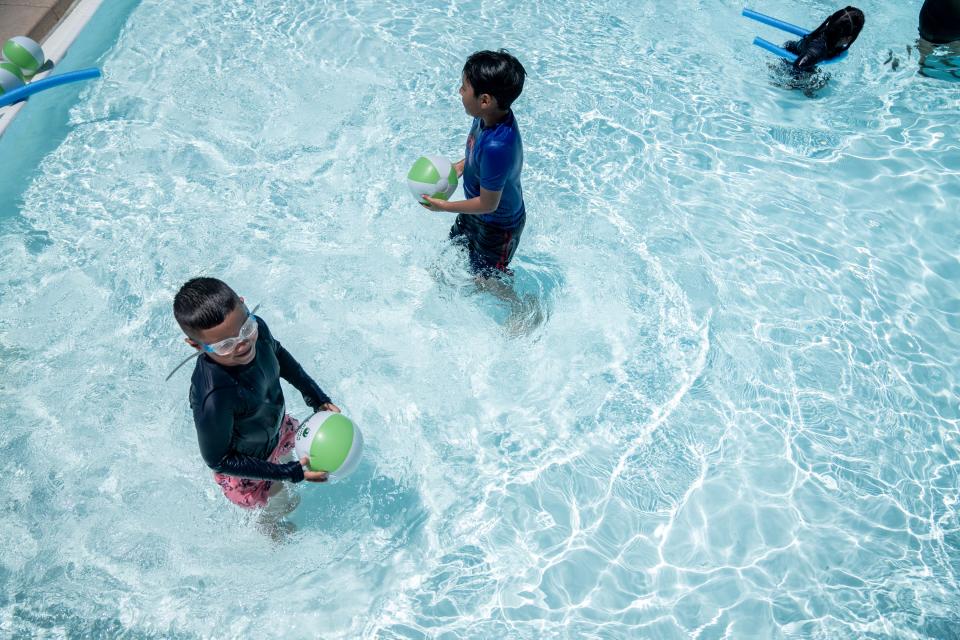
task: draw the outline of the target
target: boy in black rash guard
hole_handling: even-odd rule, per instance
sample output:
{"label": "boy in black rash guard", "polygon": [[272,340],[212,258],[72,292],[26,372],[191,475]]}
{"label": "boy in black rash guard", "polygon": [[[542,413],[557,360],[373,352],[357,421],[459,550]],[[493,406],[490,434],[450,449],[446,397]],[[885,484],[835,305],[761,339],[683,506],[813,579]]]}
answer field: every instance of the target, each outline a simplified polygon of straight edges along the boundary
{"label": "boy in black rash guard", "polygon": [[301,392],[306,403],[315,410],[340,411],[283,346],[274,339],[264,321],[251,313],[238,295],[222,281],[212,278],[194,278],[184,284],[174,299],[174,315],[190,346],[200,351],[192,378],[190,396],[201,455],[228,499],[244,508],[266,507],[269,502],[286,505],[270,515],[270,519],[279,519],[297,506],[287,495],[277,500],[277,494],[286,493],[282,481],[326,481],[327,473],[304,471],[308,458],[281,462],[293,449],[298,421],[285,414],[285,403],[279,380],[281,376]]}

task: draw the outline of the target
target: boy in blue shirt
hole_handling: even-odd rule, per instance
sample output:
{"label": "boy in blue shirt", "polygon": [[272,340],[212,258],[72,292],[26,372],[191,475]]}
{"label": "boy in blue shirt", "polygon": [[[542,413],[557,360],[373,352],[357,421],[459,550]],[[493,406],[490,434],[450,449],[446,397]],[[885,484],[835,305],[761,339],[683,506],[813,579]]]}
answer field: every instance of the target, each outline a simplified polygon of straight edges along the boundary
{"label": "boy in blue shirt", "polygon": [[523,90],[525,70],[515,57],[502,49],[498,51],[480,51],[471,55],[464,64],[460,93],[466,113],[474,118],[467,140],[465,158],[456,164],[457,173],[461,176],[466,200],[451,202],[424,196],[426,207],[434,211],[455,212],[459,214],[450,232],[450,238],[465,245],[468,250],[471,269],[482,278],[511,273],[507,267],[515,252],[525,224],[525,210],[520,179],[523,161],[521,135],[510,106]]}

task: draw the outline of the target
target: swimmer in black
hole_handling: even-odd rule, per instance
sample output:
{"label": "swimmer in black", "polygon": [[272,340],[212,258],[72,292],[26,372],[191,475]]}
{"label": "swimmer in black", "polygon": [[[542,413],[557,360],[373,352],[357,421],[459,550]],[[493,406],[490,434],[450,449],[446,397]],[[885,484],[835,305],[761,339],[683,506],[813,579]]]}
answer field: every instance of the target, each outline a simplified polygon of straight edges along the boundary
{"label": "swimmer in black", "polygon": [[301,392],[306,403],[315,410],[340,411],[283,346],[273,338],[265,322],[248,311],[243,299],[222,281],[212,278],[194,278],[184,284],[174,299],[174,315],[189,345],[200,352],[192,377],[190,397],[201,454],[227,498],[242,507],[253,508],[268,506],[268,501],[287,504],[286,512],[270,514],[275,521],[297,506],[287,495],[285,500],[276,500],[274,496],[284,491],[282,481],[326,482],[327,472],[304,471],[308,458],[281,462],[293,449],[297,422],[285,413],[285,403],[279,380],[283,377]]}
{"label": "swimmer in black", "polygon": [[[960,0],[925,0],[920,11],[918,29],[920,37],[917,46],[921,76],[954,82],[960,79],[960,67],[957,62],[960,51]],[[892,68],[896,69],[899,61],[891,50],[887,62],[891,63]],[[908,55],[912,50],[908,47]]]}
{"label": "swimmer in black", "polygon": [[947,44],[960,41],[960,0],[925,0],[919,15],[919,34],[923,39],[932,44]]}
{"label": "swimmer in black", "polygon": [[861,10],[851,6],[847,6],[828,17],[821,25],[798,41],[787,42],[783,47],[799,57],[791,64],[795,72],[813,72],[817,65],[827,60],[833,59],[847,50],[857,38],[865,23],[865,16]]}

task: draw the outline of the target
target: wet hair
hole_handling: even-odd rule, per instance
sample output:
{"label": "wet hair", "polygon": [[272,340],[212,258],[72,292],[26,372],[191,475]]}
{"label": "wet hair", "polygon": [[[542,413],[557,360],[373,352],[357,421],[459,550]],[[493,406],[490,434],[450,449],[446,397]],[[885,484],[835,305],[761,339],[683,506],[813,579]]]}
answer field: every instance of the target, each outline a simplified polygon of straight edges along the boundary
{"label": "wet hair", "polygon": [[847,6],[831,15],[818,29],[823,29],[829,53],[836,55],[847,49],[857,38],[865,23],[864,13],[859,9],[851,6]]}
{"label": "wet hair", "polygon": [[206,277],[197,277],[186,282],[177,293],[173,301],[174,316],[184,333],[192,337],[199,331],[205,330],[221,324],[240,302],[240,298],[229,286],[219,279]]}
{"label": "wet hair", "polygon": [[463,75],[472,87],[476,96],[487,94],[493,97],[497,102],[498,107],[503,110],[508,110],[522,91],[526,73],[524,68],[518,60],[503,48],[496,52],[487,50],[478,51],[469,56],[463,68]]}
{"label": "wet hair", "polygon": [[789,43],[784,47],[798,56],[791,66],[798,71],[813,71],[818,63],[835,58],[848,49],[857,38],[865,23],[863,11],[851,6],[847,6],[828,17],[821,25],[798,41]]}

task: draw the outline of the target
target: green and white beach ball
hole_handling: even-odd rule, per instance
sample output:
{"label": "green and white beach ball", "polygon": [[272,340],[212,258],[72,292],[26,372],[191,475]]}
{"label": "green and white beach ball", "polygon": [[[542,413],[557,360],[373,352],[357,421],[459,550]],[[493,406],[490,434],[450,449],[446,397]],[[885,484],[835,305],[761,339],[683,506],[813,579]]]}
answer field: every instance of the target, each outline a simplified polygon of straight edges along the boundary
{"label": "green and white beach ball", "polygon": [[341,414],[327,411],[322,411],[316,413],[299,426],[295,441],[295,449],[298,459],[308,455],[310,459],[310,469],[314,471],[327,471],[331,481],[340,480],[353,472],[358,465],[362,454],[363,440],[361,432],[351,420]]}
{"label": "green and white beach ball", "polygon": [[4,61],[0,63],[0,96],[24,85],[24,78],[18,66],[12,63]]}
{"label": "green and white beach ball", "polygon": [[6,41],[3,47],[3,57],[8,61],[18,66],[22,71],[24,76],[28,78],[35,74],[45,63],[45,56],[40,45],[29,37],[23,36],[16,36]]}
{"label": "green and white beach ball", "polygon": [[418,202],[425,203],[421,196],[425,194],[432,197],[447,200],[456,190],[458,183],[456,170],[452,164],[447,158],[432,155],[419,157],[408,173],[407,178],[408,186]]}

